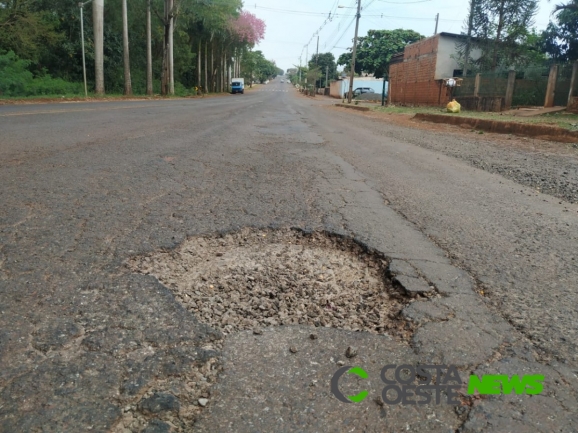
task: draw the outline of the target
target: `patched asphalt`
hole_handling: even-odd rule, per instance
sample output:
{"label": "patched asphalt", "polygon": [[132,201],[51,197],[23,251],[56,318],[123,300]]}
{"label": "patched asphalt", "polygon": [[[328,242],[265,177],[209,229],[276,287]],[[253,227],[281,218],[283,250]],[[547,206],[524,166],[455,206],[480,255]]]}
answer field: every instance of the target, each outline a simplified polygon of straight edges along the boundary
{"label": "patched asphalt", "polygon": [[[568,432],[577,431],[576,268],[571,259],[578,221],[576,212],[563,212],[563,206],[533,195],[515,194],[526,187],[421,146],[421,141],[442,139],[329,109],[329,100],[307,98],[294,92],[249,92],[215,99],[0,107],[0,292],[0,431],[135,431],[357,431],[478,432],[511,431]],[[225,335],[201,321],[153,276],[135,273],[126,265],[130,259],[178,248],[189,237],[235,232],[247,227],[271,230],[294,227],[305,232],[324,231],[348,237],[388,258],[387,278],[411,300],[397,319],[412,325],[406,342],[372,334],[311,326],[275,326]],[[545,392],[538,396],[518,395],[474,398],[463,395],[463,405],[384,406],[374,399],[381,386],[376,372],[386,363],[441,363],[457,365],[463,379],[472,374],[545,374]],[[358,404],[343,404],[330,394],[330,375],[351,359],[372,374],[368,390],[373,398]],[[349,359],[344,353],[354,345],[357,355]]]}

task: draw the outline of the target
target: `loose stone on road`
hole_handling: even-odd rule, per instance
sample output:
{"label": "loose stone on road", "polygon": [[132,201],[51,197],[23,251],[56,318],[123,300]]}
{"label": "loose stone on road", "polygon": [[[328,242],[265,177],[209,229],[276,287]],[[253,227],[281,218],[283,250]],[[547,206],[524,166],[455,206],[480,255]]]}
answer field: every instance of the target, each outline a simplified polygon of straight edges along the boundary
{"label": "loose stone on road", "polygon": [[[434,432],[574,432],[578,430],[578,298],[578,210],[573,189],[578,178],[578,149],[540,142],[506,144],[488,134],[464,137],[466,132],[448,128],[433,130],[333,107],[335,100],[305,97],[287,84],[272,83],[240,94],[216,98],[95,103],[0,106],[0,297],[0,431],[205,432],[301,431]],[[384,400],[381,369],[387,365],[446,364],[459,370],[459,404],[393,405]],[[544,391],[538,395],[472,395],[467,392],[469,374],[544,375]],[[354,405],[338,400],[330,385],[337,371],[360,367],[341,377],[338,391],[350,397],[367,390]]]}

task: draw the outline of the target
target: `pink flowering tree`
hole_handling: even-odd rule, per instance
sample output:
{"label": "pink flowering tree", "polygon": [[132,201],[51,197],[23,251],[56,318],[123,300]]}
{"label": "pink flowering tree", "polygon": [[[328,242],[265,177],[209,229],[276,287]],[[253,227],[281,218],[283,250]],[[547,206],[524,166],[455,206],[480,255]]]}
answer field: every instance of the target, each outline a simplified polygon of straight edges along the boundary
{"label": "pink flowering tree", "polygon": [[266,25],[264,21],[247,11],[242,11],[240,15],[235,19],[231,21],[230,26],[233,34],[240,43],[245,43],[253,46],[259,43],[264,38]]}

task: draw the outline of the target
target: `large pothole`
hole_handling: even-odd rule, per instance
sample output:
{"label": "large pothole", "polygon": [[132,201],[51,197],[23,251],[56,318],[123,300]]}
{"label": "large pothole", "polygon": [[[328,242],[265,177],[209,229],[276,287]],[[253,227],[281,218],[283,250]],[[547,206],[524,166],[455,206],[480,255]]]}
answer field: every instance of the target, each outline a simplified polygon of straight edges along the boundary
{"label": "large pothole", "polygon": [[239,232],[218,236],[197,237],[187,240],[178,249],[130,259],[129,266],[134,271],[153,275],[174,292],[179,301],[201,321],[221,330],[224,334],[276,325],[310,325],[389,335],[398,338],[407,338],[411,330],[406,322],[397,318],[406,298],[399,295],[386,276],[387,261],[381,254],[369,251],[352,240],[320,232],[308,233],[292,229],[274,230],[245,229]]}
{"label": "large pothole", "polygon": [[[173,291],[177,299],[202,322],[222,331],[226,336],[241,331],[252,331],[264,345],[249,348],[241,344],[248,352],[266,347],[272,331],[285,335],[273,338],[283,353],[292,353],[294,362],[304,356],[308,345],[320,343],[311,353],[312,365],[321,365],[329,371],[344,363],[345,349],[340,354],[331,348],[338,342],[372,340],[368,354],[377,347],[390,354],[400,350],[407,354],[409,349],[405,343],[413,331],[411,323],[401,319],[399,312],[410,299],[404,292],[393,285],[387,276],[388,260],[381,254],[369,250],[350,239],[319,232],[307,233],[293,229],[270,230],[244,229],[236,233],[190,238],[177,249],[131,258],[127,264],[132,271],[152,275]],[[147,392],[136,401],[129,401],[113,433],[156,431],[158,426],[180,432],[191,431],[205,408],[227,403],[223,396],[237,395],[235,391],[220,390],[215,396],[215,384],[224,365],[215,357],[178,376],[154,380],[148,386]],[[329,344],[323,338],[332,329],[321,329],[315,332],[315,340],[305,337],[308,343],[296,342],[296,347],[286,345],[288,336],[303,331],[308,326],[368,332],[358,338],[352,337],[356,332],[345,332]],[[174,398],[180,403],[178,413],[169,410],[151,413],[147,408]],[[225,348],[223,339],[202,347],[207,350],[227,350],[234,355],[235,347]],[[233,341],[245,341],[247,332],[237,334]],[[227,431],[227,429],[208,426],[208,431]],[[253,372],[237,372],[246,380]],[[359,363],[368,355],[364,353],[359,355]],[[328,399],[319,397],[320,402]]]}

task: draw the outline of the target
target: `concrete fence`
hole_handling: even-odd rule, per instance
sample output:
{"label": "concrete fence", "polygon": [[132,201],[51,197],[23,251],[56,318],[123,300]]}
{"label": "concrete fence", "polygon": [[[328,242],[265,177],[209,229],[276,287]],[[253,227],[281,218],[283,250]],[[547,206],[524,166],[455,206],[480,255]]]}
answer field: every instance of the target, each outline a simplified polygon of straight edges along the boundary
{"label": "concrete fence", "polygon": [[521,71],[480,72],[474,77],[467,77],[463,79],[460,86],[455,88],[453,95],[465,108],[481,111],[500,111],[509,109],[513,107],[536,106],[552,107],[557,106],[565,106],[571,109],[575,109],[578,87],[577,77],[578,71],[578,61],[573,64],[555,64],[548,67],[539,66],[527,68]]}

